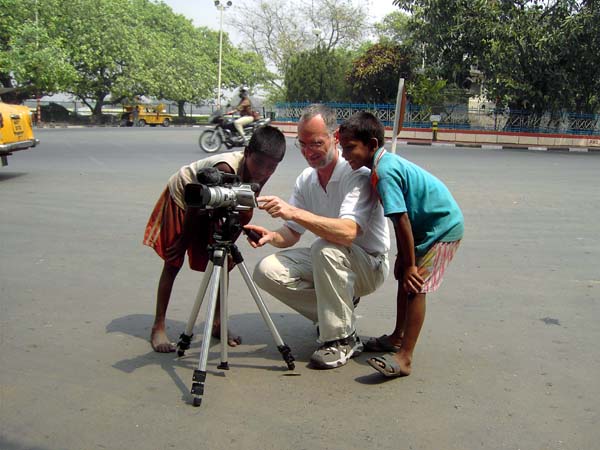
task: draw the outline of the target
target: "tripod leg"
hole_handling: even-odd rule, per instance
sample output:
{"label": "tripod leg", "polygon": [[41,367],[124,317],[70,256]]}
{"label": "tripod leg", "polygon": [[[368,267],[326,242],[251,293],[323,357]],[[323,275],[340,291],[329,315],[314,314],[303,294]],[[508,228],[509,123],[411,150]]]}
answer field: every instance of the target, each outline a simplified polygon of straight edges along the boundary
{"label": "tripod leg", "polygon": [[228,295],[228,265],[226,260],[224,265],[221,268],[220,291],[220,325],[221,347],[221,362],[217,369],[229,370],[228,361],[228,323],[227,325],[228,315],[227,301]]}
{"label": "tripod leg", "polygon": [[177,353],[179,357],[183,356],[186,350],[190,348],[191,342],[193,335],[193,329],[197,319],[212,273],[213,265],[212,261],[209,261],[195,300],[185,331],[180,335],[180,339],[177,345]]}
{"label": "tripod leg", "polygon": [[211,275],[209,286],[209,301],[207,309],[207,316],[204,327],[204,332],[198,368],[194,371],[191,392],[194,397],[193,402],[193,406],[200,406],[202,399],[201,397],[204,392],[204,385],[206,378],[206,372],[208,353],[211,337],[211,332],[213,324],[217,300],[221,266],[214,265]]}
{"label": "tripod leg", "polygon": [[270,315],[266,305],[263,300],[243,261],[239,261],[238,267],[243,277],[250,292],[253,297],[262,316],[270,331],[283,358],[287,365],[289,370],[293,370],[295,367],[294,358],[288,345],[284,343]]}

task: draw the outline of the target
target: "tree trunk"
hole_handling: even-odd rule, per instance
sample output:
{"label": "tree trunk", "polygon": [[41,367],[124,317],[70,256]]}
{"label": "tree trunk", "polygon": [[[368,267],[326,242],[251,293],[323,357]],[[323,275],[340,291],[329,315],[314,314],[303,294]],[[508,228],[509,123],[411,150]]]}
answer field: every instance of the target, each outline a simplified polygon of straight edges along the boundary
{"label": "tree trunk", "polygon": [[178,112],[178,117],[185,117],[185,108],[184,110],[185,105],[185,101],[183,100],[179,100],[178,102],[177,100]]}

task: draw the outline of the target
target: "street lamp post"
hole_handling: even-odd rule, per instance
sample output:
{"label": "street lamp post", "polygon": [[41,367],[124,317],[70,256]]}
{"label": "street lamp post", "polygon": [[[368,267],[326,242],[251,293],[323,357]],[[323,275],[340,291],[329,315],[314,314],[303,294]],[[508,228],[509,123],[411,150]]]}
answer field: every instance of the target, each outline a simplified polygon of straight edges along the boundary
{"label": "street lamp post", "polygon": [[223,1],[215,0],[214,3],[217,8],[220,12],[220,20],[219,43],[219,47],[218,70],[218,83],[217,90],[218,94],[217,101],[217,107],[220,111],[221,107],[221,78],[222,56],[222,45],[223,23],[223,10],[231,6],[232,6],[232,1],[228,1],[224,2]]}

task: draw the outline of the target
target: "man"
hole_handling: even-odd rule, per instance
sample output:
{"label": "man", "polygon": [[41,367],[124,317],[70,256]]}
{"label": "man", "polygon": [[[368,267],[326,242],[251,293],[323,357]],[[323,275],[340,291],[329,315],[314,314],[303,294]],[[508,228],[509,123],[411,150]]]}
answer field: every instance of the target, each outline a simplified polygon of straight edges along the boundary
{"label": "man", "polygon": [[227,114],[232,114],[236,112],[240,113],[240,117],[234,121],[234,125],[239,135],[241,141],[243,141],[245,145],[247,145],[246,138],[244,132],[244,126],[251,124],[255,120],[254,118],[251,101],[250,101],[247,88],[245,87],[240,87],[239,93],[240,101],[235,109],[227,112]]}
{"label": "man", "polygon": [[[174,281],[182,266],[187,251],[190,269],[200,271],[205,271],[209,258],[208,245],[212,243],[213,230],[217,224],[206,215],[206,211],[198,208],[187,208],[184,196],[186,184],[198,182],[196,175],[200,169],[213,167],[223,172],[238,175],[244,183],[258,183],[261,189],[273,173],[285,154],[285,139],[281,131],[271,126],[265,126],[256,131],[244,151],[225,153],[206,158],[185,166],[170,177],[167,187],[157,202],[146,227],[143,243],[153,248],[164,261],[163,267],[158,286],[155,318],[150,339],[152,347],[157,352],[174,352],[175,347],[166,334],[166,314]],[[240,214],[240,224],[247,224],[252,216],[252,210]],[[217,318],[213,325],[212,336],[218,338],[220,334],[220,323]],[[228,336],[229,346],[235,346],[241,343],[240,337]]]}
{"label": "man", "polygon": [[369,181],[370,171],[364,168],[354,171],[342,157],[337,147],[338,140],[334,133],[337,127],[335,112],[323,105],[311,105],[304,110],[298,126],[297,146],[310,166],[298,176],[289,204],[275,196],[259,196],[260,207],[274,217],[278,217],[286,221],[281,228],[271,231],[259,226],[247,225],[247,229],[256,231],[262,237],[256,242],[250,242],[253,247],[259,247],[268,243],[279,248],[291,247],[299,241],[301,234],[308,230],[319,238],[309,247],[286,250],[264,258],[255,268],[254,279],[260,287],[306,317],[318,323],[321,346],[314,352],[310,360],[313,368],[326,369],[342,366],[352,357],[360,353],[363,346],[356,334],[353,299],[373,292],[383,283],[388,272],[389,231],[381,207],[373,196]]}

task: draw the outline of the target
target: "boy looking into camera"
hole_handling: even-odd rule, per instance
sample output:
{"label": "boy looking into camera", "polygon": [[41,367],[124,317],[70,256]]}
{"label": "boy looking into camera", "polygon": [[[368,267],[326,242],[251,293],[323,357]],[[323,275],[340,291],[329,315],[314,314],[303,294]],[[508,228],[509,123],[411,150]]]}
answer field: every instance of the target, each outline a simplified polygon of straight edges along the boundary
{"label": "boy looking into camera", "polygon": [[[281,131],[271,126],[265,126],[256,130],[247,146],[243,151],[220,154],[203,159],[182,167],[170,177],[167,186],[159,198],[146,226],[143,243],[153,248],[164,261],[158,285],[155,317],[150,338],[152,348],[158,352],[173,352],[176,348],[166,334],[166,314],[174,282],[183,264],[186,251],[190,268],[197,271],[205,271],[209,260],[208,246],[211,242],[216,223],[204,210],[197,208],[188,208],[184,200],[185,186],[191,183],[198,183],[196,175],[201,169],[212,167],[226,173],[238,175],[243,183],[257,183],[261,190],[285,155],[285,139]],[[242,226],[251,220],[253,212],[251,208],[240,215],[240,222]],[[220,338],[220,322],[217,314],[213,326],[212,337]],[[233,347],[241,343],[241,338],[228,335],[228,344]]]}

